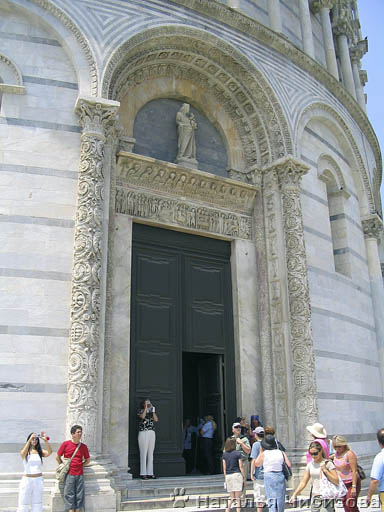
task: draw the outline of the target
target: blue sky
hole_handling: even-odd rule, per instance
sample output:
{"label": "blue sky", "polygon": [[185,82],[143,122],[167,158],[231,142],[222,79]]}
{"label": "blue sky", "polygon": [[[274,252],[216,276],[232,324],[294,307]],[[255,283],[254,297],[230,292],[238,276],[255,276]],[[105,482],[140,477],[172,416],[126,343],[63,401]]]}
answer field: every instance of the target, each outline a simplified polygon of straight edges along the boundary
{"label": "blue sky", "polygon": [[[368,80],[364,90],[368,97],[367,102],[367,113],[378,138],[383,153],[384,149],[384,29],[383,25],[384,15],[384,0],[358,0],[358,7],[363,38],[368,35],[368,53],[363,57],[362,64],[362,69],[367,70]],[[382,201],[384,205],[384,186],[382,182],[381,191]]]}

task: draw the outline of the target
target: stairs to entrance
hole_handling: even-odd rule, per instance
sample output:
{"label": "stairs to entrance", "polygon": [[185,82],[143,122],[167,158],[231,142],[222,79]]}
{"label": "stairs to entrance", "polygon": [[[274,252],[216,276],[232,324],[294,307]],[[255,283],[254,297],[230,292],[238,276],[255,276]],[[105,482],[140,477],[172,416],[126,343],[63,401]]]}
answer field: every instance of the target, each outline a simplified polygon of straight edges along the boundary
{"label": "stairs to entrance", "polygon": [[[208,508],[212,508],[216,510],[221,510],[225,509],[227,502],[228,494],[224,487],[224,479],[223,475],[192,475],[190,476],[158,478],[154,480],[143,480],[135,479],[122,491],[121,504],[120,510],[130,512],[146,510],[186,508],[193,510],[203,510]],[[250,507],[253,500],[253,484],[249,481],[247,484],[247,498]]]}

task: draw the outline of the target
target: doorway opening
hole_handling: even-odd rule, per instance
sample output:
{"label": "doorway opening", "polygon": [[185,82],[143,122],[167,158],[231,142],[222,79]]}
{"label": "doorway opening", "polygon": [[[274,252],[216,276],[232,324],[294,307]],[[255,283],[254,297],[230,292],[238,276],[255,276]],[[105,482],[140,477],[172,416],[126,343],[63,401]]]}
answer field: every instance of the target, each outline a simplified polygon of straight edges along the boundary
{"label": "doorway opening", "polygon": [[[213,417],[216,427],[213,438],[213,456],[214,462],[213,473],[221,473],[221,467],[220,462],[224,441],[226,420],[225,407],[224,364],[224,354],[213,354],[189,352],[183,352],[182,357],[183,406],[183,415],[184,423],[188,418],[192,426],[199,425],[200,421],[209,415]],[[197,472],[204,473],[208,472],[201,445],[198,436],[192,435],[190,441],[192,453],[189,454],[190,460],[186,460],[186,473]]]}

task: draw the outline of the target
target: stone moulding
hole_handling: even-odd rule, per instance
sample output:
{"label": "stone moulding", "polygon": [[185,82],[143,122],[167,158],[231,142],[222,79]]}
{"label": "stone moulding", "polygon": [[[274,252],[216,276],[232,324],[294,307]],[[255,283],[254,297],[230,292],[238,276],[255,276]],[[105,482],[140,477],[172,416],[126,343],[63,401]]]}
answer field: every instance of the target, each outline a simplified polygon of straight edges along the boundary
{"label": "stone moulding", "polygon": [[5,55],[0,53],[0,72],[5,83],[0,83],[0,93],[17,94],[25,94],[26,90],[23,84],[23,80],[22,75],[19,69],[13,61]]}
{"label": "stone moulding", "polygon": [[378,140],[366,114],[342,84],[328,72],[328,70],[295,46],[288,40],[257,21],[214,0],[174,0],[175,3],[196,11],[223,23],[265,44],[285,56],[301,69],[305,70],[326,86],[329,90],[348,110],[361,129],[366,135],[375,155],[380,181],[382,176],[382,165],[381,152]]}
{"label": "stone moulding", "polygon": [[254,186],[241,183],[229,179],[211,175],[209,173],[181,167],[171,163],[161,162],[151,158],[120,152],[118,156],[116,175],[115,212],[124,214],[158,223],[182,227],[188,230],[196,230],[230,238],[252,239],[252,214],[257,190]]}

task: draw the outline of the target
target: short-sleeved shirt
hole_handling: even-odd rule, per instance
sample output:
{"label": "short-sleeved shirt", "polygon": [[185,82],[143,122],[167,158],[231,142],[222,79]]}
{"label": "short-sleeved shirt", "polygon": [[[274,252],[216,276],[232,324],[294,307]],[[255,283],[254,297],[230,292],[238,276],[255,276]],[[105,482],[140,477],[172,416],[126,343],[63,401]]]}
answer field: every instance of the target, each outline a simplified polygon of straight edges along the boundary
{"label": "short-sleeved shirt", "polygon": [[[89,452],[87,446],[82,442],[76,454],[72,460],[70,464],[69,475],[83,475],[83,459],[89,459],[90,457]],[[71,458],[78,445],[74,443],[70,440],[63,442],[59,448],[57,454],[61,457],[63,455],[65,459]]]}
{"label": "short-sleeved shirt", "polygon": [[203,438],[207,438],[212,439],[214,435],[214,427],[211,421],[208,421],[202,426],[201,431],[201,437]]}
{"label": "short-sleeved shirt", "polygon": [[[311,462],[307,464],[306,468],[309,472],[312,480],[312,492],[314,496],[317,496],[321,494],[320,487],[320,463],[317,463],[312,460]],[[335,466],[332,461],[327,461],[326,464],[326,469],[330,470],[335,469]]]}
{"label": "short-sleeved shirt", "polygon": [[239,460],[243,459],[242,458],[242,455],[240,451],[234,450],[235,451],[228,452],[224,452],[223,455],[223,460],[225,460],[226,464],[226,474],[240,473]]}
{"label": "short-sleeved shirt", "polygon": [[248,459],[249,455],[249,454],[244,451],[241,445],[237,441],[239,438],[249,449],[251,448],[250,445],[248,438],[244,436],[239,436],[241,437],[237,438],[234,436],[231,437],[235,439],[236,439],[236,449],[238,452],[239,450],[241,454],[243,459]]}
{"label": "short-sleeved shirt", "polygon": [[375,456],[371,470],[370,476],[371,478],[379,481],[378,490],[380,492],[384,492],[384,448]]}
{"label": "short-sleeved shirt", "polygon": [[[251,454],[250,455],[251,459],[256,459],[258,456],[260,452],[261,448],[261,442],[256,440],[252,446]],[[263,466],[259,466],[261,467],[256,467],[254,473],[254,477],[259,480],[263,480],[264,478],[264,470]]]}
{"label": "short-sleeved shirt", "polygon": [[[139,419],[139,431],[142,431],[155,430],[154,420],[153,419],[153,413],[151,412],[147,413],[144,419],[140,418]],[[144,411],[144,409],[142,409],[137,411],[137,415],[140,416]]]}

